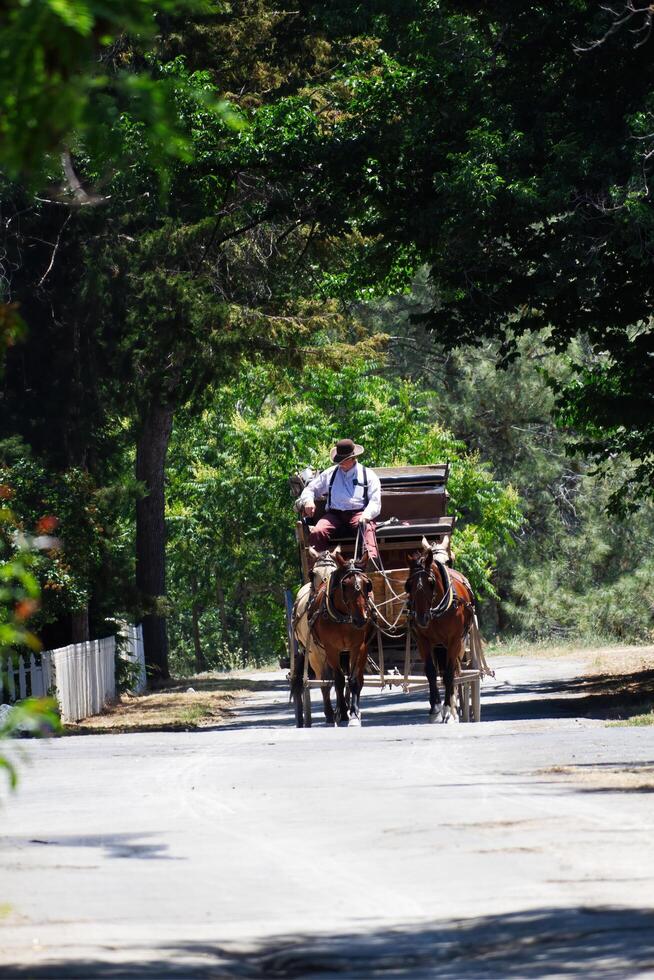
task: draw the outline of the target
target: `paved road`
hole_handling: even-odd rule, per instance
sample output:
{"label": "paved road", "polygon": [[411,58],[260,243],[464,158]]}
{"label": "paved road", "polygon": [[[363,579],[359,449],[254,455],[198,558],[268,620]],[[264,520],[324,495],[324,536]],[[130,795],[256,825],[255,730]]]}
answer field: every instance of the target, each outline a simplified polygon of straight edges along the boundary
{"label": "paved road", "polygon": [[[365,692],[363,729],[293,728],[281,674],[248,700],[228,726],[202,732],[85,737],[22,743],[27,759],[19,792],[4,802],[0,820],[5,835],[0,852],[0,976],[22,978],[391,977],[395,978],[654,977],[654,861],[652,791],[637,780],[654,762],[654,730],[607,727],[602,720],[576,716],[587,708],[576,686],[562,687],[561,674],[576,678],[580,665],[508,659],[497,664],[497,680],[484,683],[481,725],[426,726],[424,696]],[[632,784],[622,784],[613,770],[631,769]],[[573,775],[550,770],[569,766]]]}

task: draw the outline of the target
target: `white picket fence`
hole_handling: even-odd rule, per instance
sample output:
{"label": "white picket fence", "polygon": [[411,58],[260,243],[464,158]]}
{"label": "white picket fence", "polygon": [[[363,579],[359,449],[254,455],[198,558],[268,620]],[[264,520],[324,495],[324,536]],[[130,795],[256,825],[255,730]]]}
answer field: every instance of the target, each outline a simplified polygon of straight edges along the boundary
{"label": "white picket fence", "polygon": [[[84,642],[37,654],[0,657],[0,673],[4,687],[4,699],[12,703],[30,696],[39,697],[54,693],[60,706],[62,722],[74,722],[101,712],[104,706],[116,697],[115,662],[116,640],[114,636],[103,639]],[[146,680],[143,648],[142,627],[125,626],[127,641],[124,657],[140,666],[138,680],[132,691],[139,693],[145,689]]]}
{"label": "white picket fence", "polygon": [[115,636],[103,639],[74,644],[50,652],[55,670],[56,694],[61,710],[62,722],[77,721],[99,713],[107,702],[115,698]]}
{"label": "white picket fence", "polygon": [[45,652],[35,656],[32,652],[28,659],[24,654],[18,657],[0,656],[0,676],[4,685],[4,699],[11,703],[29,697],[44,697],[54,690],[54,670],[50,652]]}
{"label": "white picket fence", "polygon": [[125,637],[126,641],[122,649],[122,655],[130,662],[138,665],[139,670],[136,682],[131,689],[131,693],[138,694],[143,693],[146,687],[147,682],[145,664],[142,625],[134,626],[125,623],[121,630],[122,635]]}

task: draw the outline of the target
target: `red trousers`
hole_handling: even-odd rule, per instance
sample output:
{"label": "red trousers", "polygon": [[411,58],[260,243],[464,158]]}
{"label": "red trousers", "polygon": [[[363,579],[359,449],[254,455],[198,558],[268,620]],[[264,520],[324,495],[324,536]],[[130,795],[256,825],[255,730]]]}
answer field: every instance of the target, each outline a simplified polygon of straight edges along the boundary
{"label": "red trousers", "polygon": [[[310,545],[319,551],[325,550],[329,545],[334,532],[350,528],[355,536],[359,523],[358,519],[362,511],[348,511],[330,510],[321,518],[311,530],[309,539]],[[369,520],[365,525],[364,538],[364,546],[368,553],[369,558],[377,558],[378,554],[375,533],[376,524]]]}

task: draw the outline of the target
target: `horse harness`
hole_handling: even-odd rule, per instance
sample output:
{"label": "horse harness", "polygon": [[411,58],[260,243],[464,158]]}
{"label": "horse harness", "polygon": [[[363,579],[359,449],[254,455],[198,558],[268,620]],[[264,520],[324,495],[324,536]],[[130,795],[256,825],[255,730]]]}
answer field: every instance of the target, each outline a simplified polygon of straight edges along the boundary
{"label": "horse harness", "polygon": [[[474,614],[475,609],[474,596],[467,580],[461,575],[464,583],[473,597],[473,601],[468,601],[460,597],[455,591],[449,569],[440,561],[432,562],[432,566],[429,571],[423,566],[409,575],[404,589],[409,594],[409,584],[411,580],[423,574],[427,575],[428,581],[436,586],[436,577],[433,571],[434,564],[438,567],[443,587],[443,595],[436,605],[431,605],[429,611],[429,619],[433,620],[441,618],[450,611],[462,606]],[[409,616],[415,619],[415,611],[412,607],[409,597]]]}
{"label": "horse harness", "polygon": [[[356,567],[352,559],[341,575],[337,571],[331,576],[316,608],[309,620],[309,626],[315,639],[314,626],[319,617],[335,623],[350,625],[354,624],[354,617],[349,613],[343,613],[337,609],[334,603],[335,592],[340,588],[344,604],[343,582],[354,574],[364,574]],[[366,578],[369,593],[372,588],[372,583]]]}

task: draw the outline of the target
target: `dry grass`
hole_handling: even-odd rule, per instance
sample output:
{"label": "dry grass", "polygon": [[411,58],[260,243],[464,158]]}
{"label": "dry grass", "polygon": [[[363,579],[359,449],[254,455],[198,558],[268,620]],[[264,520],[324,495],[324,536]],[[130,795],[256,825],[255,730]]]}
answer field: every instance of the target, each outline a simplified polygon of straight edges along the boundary
{"label": "dry grass", "polygon": [[229,719],[237,701],[247,697],[249,692],[288,688],[286,680],[256,676],[263,672],[240,670],[229,674],[207,673],[172,680],[157,690],[137,696],[123,694],[115,704],[107,707],[103,713],[65,727],[65,734],[73,735],[159,731],[188,731],[217,726]]}
{"label": "dry grass", "polygon": [[573,782],[580,788],[588,792],[654,792],[654,766],[649,763],[628,767],[619,767],[598,763],[597,764],[581,765],[555,766],[537,771],[537,775],[558,778],[563,782]]}
{"label": "dry grass", "polygon": [[486,650],[489,659],[499,656],[512,656],[519,658],[573,659],[586,661],[593,670],[604,672],[621,673],[647,669],[654,666],[654,646],[615,644],[600,644],[590,641],[573,641],[563,644],[521,641],[517,638],[512,637],[505,641],[496,640],[488,644]]}
{"label": "dry grass", "polygon": [[65,726],[66,734],[84,734],[162,731],[186,731],[215,726],[223,722],[229,713],[239,692],[238,688],[228,692],[220,690],[187,690],[176,685],[174,689],[165,689],[137,696],[125,694],[114,704],[108,706],[102,714]]}
{"label": "dry grass", "polygon": [[645,727],[654,726],[654,703],[650,702],[646,711],[642,713],[635,714],[626,719],[615,721],[610,723],[611,726],[624,726]]}
{"label": "dry grass", "polygon": [[583,665],[575,678],[571,676],[563,686],[567,692],[575,697],[575,709],[580,715],[605,719],[611,725],[645,726],[654,724],[654,646],[638,646],[611,644],[588,646],[576,643],[552,646],[539,643],[526,643],[510,638],[506,643],[496,642],[488,646],[487,655],[492,667],[494,657],[506,655],[541,660],[568,660]]}

